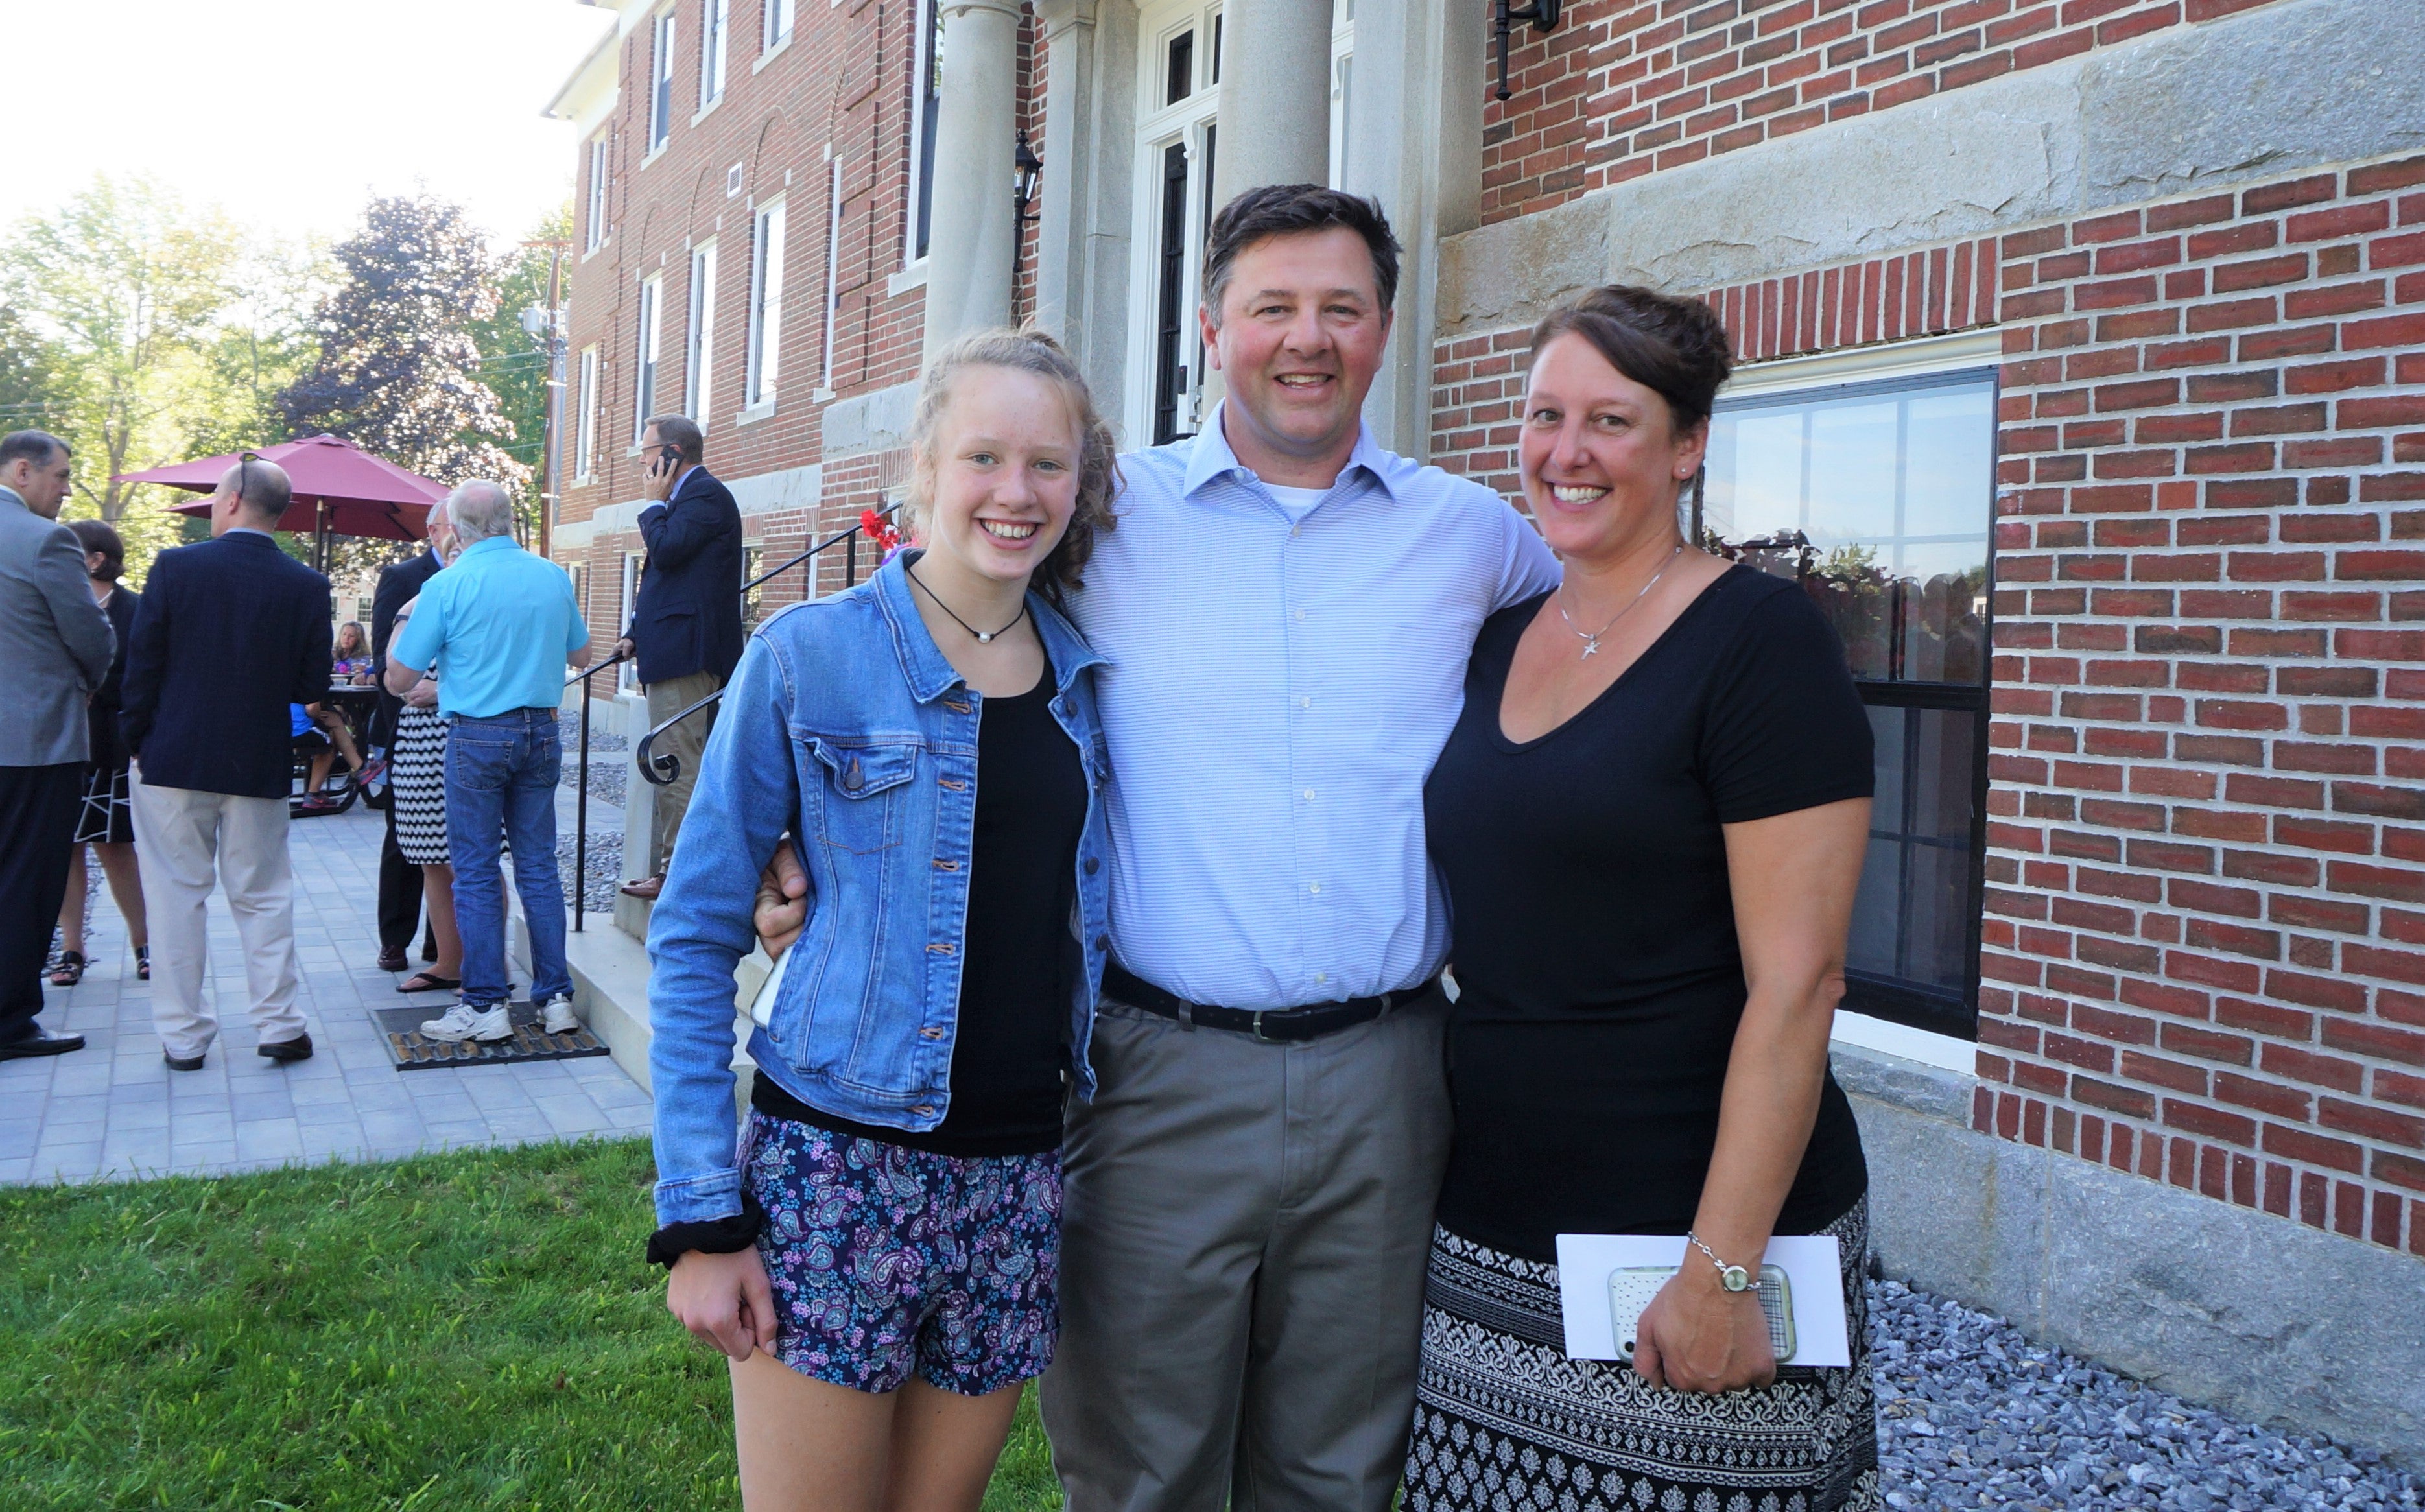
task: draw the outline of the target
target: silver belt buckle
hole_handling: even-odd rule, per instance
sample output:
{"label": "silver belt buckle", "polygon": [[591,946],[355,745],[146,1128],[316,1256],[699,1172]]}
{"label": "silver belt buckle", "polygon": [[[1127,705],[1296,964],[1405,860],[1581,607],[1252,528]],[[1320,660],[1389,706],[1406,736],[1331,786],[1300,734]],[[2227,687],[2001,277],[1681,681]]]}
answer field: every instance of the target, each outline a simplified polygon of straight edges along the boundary
{"label": "silver belt buckle", "polygon": [[1266,1036],[1262,1026],[1265,1014],[1268,1010],[1254,1010],[1252,1014],[1251,1031],[1253,1037],[1261,1042],[1272,1043],[1277,1042]]}

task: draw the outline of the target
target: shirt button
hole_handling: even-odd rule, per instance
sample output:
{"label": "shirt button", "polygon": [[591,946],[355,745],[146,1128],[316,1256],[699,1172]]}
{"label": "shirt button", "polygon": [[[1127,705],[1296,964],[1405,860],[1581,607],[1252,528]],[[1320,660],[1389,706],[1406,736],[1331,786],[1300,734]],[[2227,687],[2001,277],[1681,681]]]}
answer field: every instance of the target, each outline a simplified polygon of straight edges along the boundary
{"label": "shirt button", "polygon": [[1111,941],[1107,935],[1098,935],[1094,941],[1094,949],[1098,952],[1107,952]]}
{"label": "shirt button", "polygon": [[1088,875],[1096,875],[1100,870],[1100,858],[1088,857],[1084,863],[1084,872]]}
{"label": "shirt button", "polygon": [[1302,607],[1293,610],[1292,618],[1302,622],[1305,617],[1305,611]]}
{"label": "shirt button", "polygon": [[1304,791],[1302,796],[1305,801],[1309,802],[1314,801],[1316,796],[1313,790],[1309,789]]}
{"label": "shirt button", "polygon": [[1325,984],[1327,979],[1327,973],[1319,972],[1314,974],[1314,982],[1318,985]]}
{"label": "shirt button", "polygon": [[1322,890],[1321,884],[1317,881],[1309,885],[1309,892],[1313,894],[1319,894]]}
{"label": "shirt button", "polygon": [[1310,709],[1312,701],[1309,697],[1302,697],[1297,700],[1298,704],[1301,709]]}
{"label": "shirt button", "polygon": [[1292,538],[1299,537],[1302,527],[1293,524],[1289,533]]}

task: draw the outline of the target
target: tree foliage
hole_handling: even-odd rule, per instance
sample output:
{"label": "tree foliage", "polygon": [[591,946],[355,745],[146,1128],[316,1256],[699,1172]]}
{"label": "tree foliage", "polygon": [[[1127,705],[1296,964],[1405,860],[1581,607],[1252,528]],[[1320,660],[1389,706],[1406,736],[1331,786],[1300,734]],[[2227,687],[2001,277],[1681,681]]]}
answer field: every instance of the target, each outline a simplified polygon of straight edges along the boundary
{"label": "tree foliage", "polygon": [[211,360],[213,348],[229,338],[228,316],[238,298],[237,277],[245,253],[235,227],[217,212],[193,212],[151,180],[104,177],[52,214],[24,220],[0,251],[0,345],[10,348],[0,363],[0,402],[10,406],[4,429],[35,424],[66,438],[75,449],[73,514],[91,513],[119,525],[137,568],[178,534],[178,522],[159,508],[131,508],[147,491],[165,505],[167,494],[117,481],[117,475],[192,454],[199,428],[244,427],[250,417]]}
{"label": "tree foliage", "polygon": [[[569,200],[532,227],[522,246],[503,259],[495,281],[497,296],[494,311],[474,325],[474,335],[482,359],[481,378],[496,394],[517,438],[503,449],[529,469],[535,485],[519,497],[527,533],[536,529],[538,479],[544,475],[549,357],[543,337],[533,337],[522,324],[524,311],[548,307],[551,254],[570,247],[571,207]],[[570,257],[557,293],[559,304],[569,296]]]}
{"label": "tree foliage", "polygon": [[483,355],[474,332],[498,310],[497,262],[458,205],[418,196],[373,199],[361,230],[330,249],[338,283],[318,306],[313,324],[318,349],[311,367],[275,397],[292,436],[332,433],[423,475],[449,483],[490,477],[520,496],[532,472],[506,449],[519,434],[498,395],[482,378]]}

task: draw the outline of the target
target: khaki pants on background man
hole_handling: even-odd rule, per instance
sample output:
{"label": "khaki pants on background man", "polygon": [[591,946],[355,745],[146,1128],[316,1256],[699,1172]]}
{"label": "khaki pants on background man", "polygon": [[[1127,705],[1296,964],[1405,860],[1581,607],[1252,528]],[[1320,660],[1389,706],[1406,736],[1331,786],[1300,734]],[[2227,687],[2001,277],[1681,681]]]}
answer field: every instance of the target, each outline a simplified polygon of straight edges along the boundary
{"label": "khaki pants on background man", "polygon": [[[719,705],[714,704],[667,730],[651,746],[651,754],[669,754],[679,759],[679,772],[671,782],[652,792],[650,857],[642,877],[665,875],[683,814],[696,784],[701,754]],[[713,671],[703,671],[646,684],[649,723],[651,729],[724,685]]]}
{"label": "khaki pants on background man", "polygon": [[137,766],[129,784],[153,956],[152,999],[155,1027],[167,1054],[181,1059],[202,1055],[218,1034],[218,1014],[204,1002],[208,900],[216,883],[222,886],[244,950],[250,1020],[263,1044],[291,1040],[306,1032],[305,1019],[297,1005],[299,974],[294,931],[286,799],[256,798],[146,784]]}

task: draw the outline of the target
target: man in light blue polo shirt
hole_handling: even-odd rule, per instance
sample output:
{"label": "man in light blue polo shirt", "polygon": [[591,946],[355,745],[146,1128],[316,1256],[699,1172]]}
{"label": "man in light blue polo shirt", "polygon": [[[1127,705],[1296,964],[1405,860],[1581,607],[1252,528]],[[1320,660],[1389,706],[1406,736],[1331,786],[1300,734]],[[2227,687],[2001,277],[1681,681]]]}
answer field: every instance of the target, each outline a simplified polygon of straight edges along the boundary
{"label": "man in light blue polo shirt", "polygon": [[533,998],[551,1035],[575,1029],[565,954],[565,902],[557,869],[554,800],[562,764],[556,717],[566,665],[581,668],[590,661],[589,636],[566,571],[513,541],[511,500],[498,484],[479,480],[458,487],[446,504],[460,549],[449,567],[430,579],[395,631],[388,651],[387,687],[401,698],[429,669],[438,679],[440,710],[449,723],[444,789],[458,926],[464,945],[461,999],[442,1017],[420,1026],[431,1039],[496,1042],[511,1037],[500,839],[509,842],[532,944]]}

